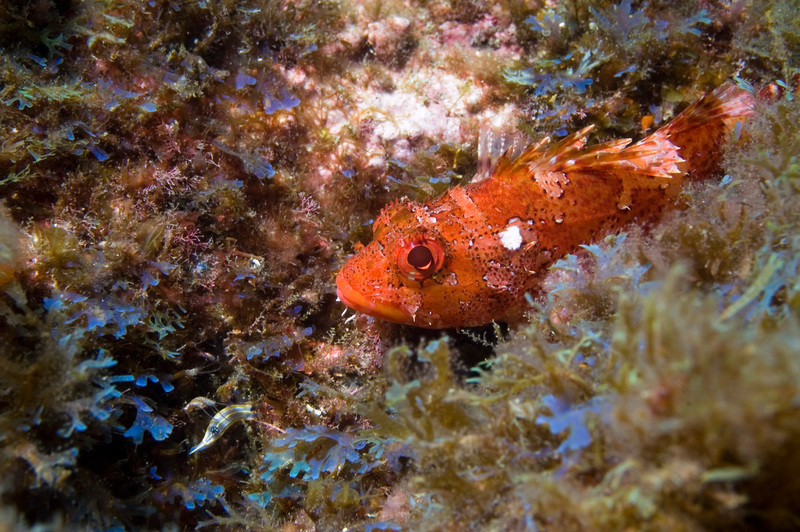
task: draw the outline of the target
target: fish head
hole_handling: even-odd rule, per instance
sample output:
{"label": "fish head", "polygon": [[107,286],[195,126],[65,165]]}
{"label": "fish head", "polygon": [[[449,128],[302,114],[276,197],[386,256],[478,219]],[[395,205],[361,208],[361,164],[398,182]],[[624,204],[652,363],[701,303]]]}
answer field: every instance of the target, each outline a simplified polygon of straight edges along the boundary
{"label": "fish head", "polygon": [[[514,313],[514,303],[520,299],[525,265],[516,257],[511,257],[509,249],[503,245],[502,231],[469,231],[450,197],[446,195],[435,204],[421,204],[403,199],[387,206],[375,222],[373,240],[346,263],[336,278],[338,298],[346,305],[355,310],[387,321],[431,329],[478,326]],[[514,255],[520,255],[521,247]]]}
{"label": "fish head", "polygon": [[463,316],[460,310],[460,298],[467,297],[454,271],[462,265],[458,251],[447,238],[441,221],[431,214],[427,206],[404,199],[385,207],[373,226],[373,240],[348,261],[339,273],[336,280],[338,297],[346,305],[355,310],[387,321],[427,328],[445,328],[459,325]]}

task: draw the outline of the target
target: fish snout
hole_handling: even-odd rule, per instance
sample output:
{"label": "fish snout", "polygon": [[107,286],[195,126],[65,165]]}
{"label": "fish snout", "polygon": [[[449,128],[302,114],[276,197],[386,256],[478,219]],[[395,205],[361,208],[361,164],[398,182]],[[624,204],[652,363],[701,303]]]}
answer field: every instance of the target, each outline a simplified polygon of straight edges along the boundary
{"label": "fish snout", "polygon": [[336,279],[337,291],[337,295],[340,301],[348,307],[356,311],[381,319],[397,323],[406,324],[413,323],[412,318],[399,307],[389,302],[381,301],[371,298],[354,288],[348,280],[343,271],[338,274]]}

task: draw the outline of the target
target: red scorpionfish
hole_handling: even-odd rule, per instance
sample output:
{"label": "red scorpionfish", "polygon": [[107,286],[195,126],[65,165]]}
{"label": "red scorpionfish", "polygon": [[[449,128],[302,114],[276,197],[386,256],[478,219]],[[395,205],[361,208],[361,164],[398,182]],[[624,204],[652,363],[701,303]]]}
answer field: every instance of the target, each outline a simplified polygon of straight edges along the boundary
{"label": "red scorpionfish", "polygon": [[651,222],[672,206],[685,181],[703,179],[716,173],[723,147],[733,129],[753,112],[753,94],[728,82],[696,102],[663,127],[634,145],[629,138],[584,146],[592,125],[553,143],[547,136],[513,159],[508,152],[499,159],[489,178],[463,186],[456,186],[437,198],[419,203],[404,198],[386,206],[374,223],[374,240],[350,259],[336,277],[338,298],[350,308],[388,321],[427,328],[475,327],[496,320],[514,321],[526,310],[525,293],[535,294],[550,264],[580,247],[630,224]]}

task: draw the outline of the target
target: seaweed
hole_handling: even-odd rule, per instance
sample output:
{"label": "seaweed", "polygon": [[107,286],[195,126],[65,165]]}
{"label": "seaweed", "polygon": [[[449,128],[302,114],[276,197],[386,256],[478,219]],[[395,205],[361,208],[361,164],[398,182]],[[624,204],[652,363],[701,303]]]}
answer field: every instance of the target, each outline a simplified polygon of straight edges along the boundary
{"label": "seaweed", "polygon": [[[800,294],[798,43],[793,2],[674,3],[596,0],[555,2],[368,2],[356,6],[334,1],[90,2],[26,2],[0,5],[0,456],[2,521],[18,528],[161,529],[165,528],[419,530],[795,529],[798,492],[797,400]],[[719,177],[686,187],[676,209],[648,227],[631,226],[559,259],[545,276],[543,293],[531,294],[525,323],[473,331],[420,332],[341,311],[333,274],[369,234],[380,207],[402,195],[424,200],[474,175],[479,125],[494,116],[538,139],[594,124],[596,139],[640,137],[731,76],[760,96],[754,119],[737,130]]]}

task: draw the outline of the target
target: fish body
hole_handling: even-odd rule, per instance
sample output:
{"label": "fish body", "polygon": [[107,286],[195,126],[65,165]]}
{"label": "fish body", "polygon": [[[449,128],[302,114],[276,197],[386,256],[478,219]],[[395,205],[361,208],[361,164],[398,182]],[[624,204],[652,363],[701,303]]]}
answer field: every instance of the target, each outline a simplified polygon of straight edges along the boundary
{"label": "fish body", "polygon": [[336,278],[338,298],[349,307],[381,319],[426,328],[470,327],[519,317],[525,309],[525,293],[536,294],[548,267],[561,257],[628,224],[651,222],[672,206],[684,182],[708,177],[718,169],[721,149],[733,129],[753,112],[753,94],[727,83],[695,103],[662,128],[635,144],[624,138],[586,147],[591,125],[556,142],[543,138],[517,157],[501,156],[488,179],[453,188],[436,198],[420,203],[402,199],[385,206],[374,223],[373,241],[351,258]]}

